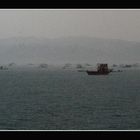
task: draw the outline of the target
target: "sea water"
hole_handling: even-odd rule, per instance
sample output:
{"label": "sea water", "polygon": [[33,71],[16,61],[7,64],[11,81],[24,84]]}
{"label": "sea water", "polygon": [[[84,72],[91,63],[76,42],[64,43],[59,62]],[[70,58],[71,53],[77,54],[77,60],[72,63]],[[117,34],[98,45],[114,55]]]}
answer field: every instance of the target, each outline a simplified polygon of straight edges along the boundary
{"label": "sea water", "polygon": [[128,70],[121,72],[112,73],[108,75],[92,76],[87,75],[87,73],[67,70],[44,70],[40,69],[34,70],[18,70],[1,70],[0,73],[0,129],[3,130],[133,130],[140,129],[140,70]]}

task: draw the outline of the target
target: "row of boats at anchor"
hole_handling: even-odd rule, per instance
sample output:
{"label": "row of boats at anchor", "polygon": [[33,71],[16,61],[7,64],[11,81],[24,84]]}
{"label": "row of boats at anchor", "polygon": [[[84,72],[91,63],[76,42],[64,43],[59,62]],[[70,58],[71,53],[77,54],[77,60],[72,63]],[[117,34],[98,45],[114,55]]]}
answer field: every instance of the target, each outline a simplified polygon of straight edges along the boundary
{"label": "row of boats at anchor", "polygon": [[[85,72],[89,75],[107,75],[112,72],[122,72],[122,70],[116,70],[116,71],[111,68],[108,68],[108,64],[102,64],[104,63],[100,64],[97,64],[97,69],[95,70],[88,70],[82,69],[82,66],[80,65],[78,65],[78,68],[81,68],[77,71],[80,72]],[[0,70],[7,70],[8,68],[9,67],[1,66],[0,65]],[[40,65],[43,69],[45,66],[45,68],[49,66],[46,64],[44,65]]]}

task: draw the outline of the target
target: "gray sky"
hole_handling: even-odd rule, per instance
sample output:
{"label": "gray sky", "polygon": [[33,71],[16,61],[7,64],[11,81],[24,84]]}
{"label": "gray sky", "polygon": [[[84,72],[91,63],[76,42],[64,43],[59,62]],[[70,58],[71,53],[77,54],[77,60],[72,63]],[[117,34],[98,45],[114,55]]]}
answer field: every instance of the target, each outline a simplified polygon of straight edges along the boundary
{"label": "gray sky", "polygon": [[32,36],[41,38],[42,37],[53,38],[71,36],[87,36],[91,37],[110,38],[127,40],[134,41],[140,41],[140,10],[0,10],[0,38],[5,38],[21,36],[26,36],[24,37]]}

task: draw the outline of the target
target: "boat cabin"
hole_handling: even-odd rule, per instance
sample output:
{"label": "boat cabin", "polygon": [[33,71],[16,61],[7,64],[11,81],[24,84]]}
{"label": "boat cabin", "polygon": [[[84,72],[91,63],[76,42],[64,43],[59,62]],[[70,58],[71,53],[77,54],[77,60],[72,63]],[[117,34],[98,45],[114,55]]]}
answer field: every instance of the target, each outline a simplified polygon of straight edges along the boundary
{"label": "boat cabin", "polygon": [[97,64],[97,71],[100,72],[108,72],[108,64]]}

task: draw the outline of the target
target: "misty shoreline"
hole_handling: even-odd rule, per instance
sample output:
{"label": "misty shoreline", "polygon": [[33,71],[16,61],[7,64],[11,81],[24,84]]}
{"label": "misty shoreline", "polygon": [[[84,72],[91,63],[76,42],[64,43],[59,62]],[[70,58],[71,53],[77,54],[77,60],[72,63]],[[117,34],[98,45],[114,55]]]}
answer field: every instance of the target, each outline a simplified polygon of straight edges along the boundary
{"label": "misty shoreline", "polygon": [[[97,66],[96,64],[82,63],[75,64],[69,63],[54,65],[56,64],[45,64],[47,63],[33,64],[34,63],[22,64],[10,63],[8,64],[0,64],[0,70],[55,70],[72,71],[77,71],[82,72],[83,70],[83,72],[87,70],[96,70]],[[129,70],[138,69],[139,71],[140,67],[140,64],[139,63],[135,63],[133,64],[115,64],[109,65],[109,68],[113,69],[114,72],[120,70],[124,70],[122,71]]]}
{"label": "misty shoreline", "polygon": [[106,62],[110,64],[116,63],[130,64],[139,62],[140,58],[139,51],[140,53],[140,43],[138,42],[121,40],[117,39],[104,39],[100,38],[84,37],[69,37],[53,39],[44,38],[38,39],[40,38],[28,37],[16,37],[14,38],[0,39],[0,63],[1,65],[8,64],[11,62],[13,62],[19,65],[21,64],[32,63],[37,63],[35,64],[44,63],[53,64],[58,65],[56,64],[75,63],[83,63],[96,64],[96,62],[100,62],[101,63]]}

